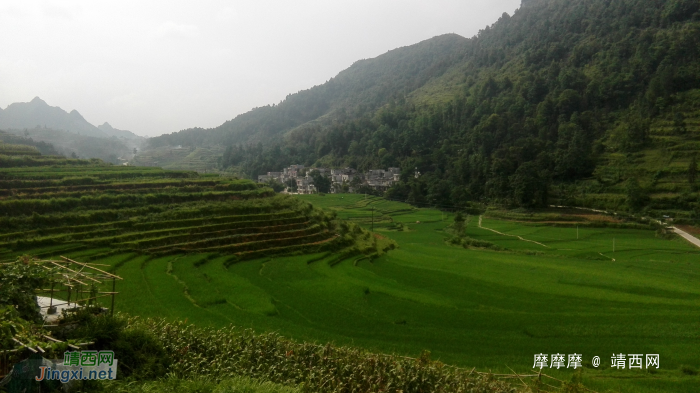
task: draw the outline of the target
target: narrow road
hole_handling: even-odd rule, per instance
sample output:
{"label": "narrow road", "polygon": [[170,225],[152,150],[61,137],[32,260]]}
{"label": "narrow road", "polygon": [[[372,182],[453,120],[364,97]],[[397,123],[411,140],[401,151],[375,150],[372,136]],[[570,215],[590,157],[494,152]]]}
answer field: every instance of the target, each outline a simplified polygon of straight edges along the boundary
{"label": "narrow road", "polygon": [[699,239],[684,231],[676,227],[672,227],[674,231],[675,232],[687,240],[691,243],[698,247],[700,247],[700,239]]}

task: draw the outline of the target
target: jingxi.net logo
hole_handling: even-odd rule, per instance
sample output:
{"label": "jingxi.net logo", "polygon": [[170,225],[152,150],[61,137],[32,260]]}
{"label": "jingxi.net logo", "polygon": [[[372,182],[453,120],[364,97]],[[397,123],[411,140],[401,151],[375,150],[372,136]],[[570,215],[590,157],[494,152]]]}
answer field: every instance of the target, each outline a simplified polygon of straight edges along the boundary
{"label": "jingxi.net logo", "polygon": [[65,352],[63,364],[57,364],[53,367],[47,366],[39,366],[40,370],[39,375],[35,377],[36,381],[49,380],[57,380],[66,383],[73,380],[96,380],[115,379],[117,374],[117,361],[114,357],[114,351],[73,351],[71,352]]}

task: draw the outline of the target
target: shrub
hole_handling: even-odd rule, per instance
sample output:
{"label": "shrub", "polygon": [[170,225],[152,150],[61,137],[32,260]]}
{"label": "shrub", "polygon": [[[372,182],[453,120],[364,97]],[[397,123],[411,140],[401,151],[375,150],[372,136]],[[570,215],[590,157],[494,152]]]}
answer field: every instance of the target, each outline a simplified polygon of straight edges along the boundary
{"label": "shrub", "polygon": [[62,323],[63,329],[55,332],[56,337],[66,340],[77,339],[94,342],[92,349],[101,350],[113,350],[118,361],[118,376],[135,379],[151,379],[163,376],[167,371],[171,361],[162,344],[146,327],[131,327],[127,329],[128,323],[125,318],[106,315],[94,315],[95,309],[86,308],[65,318]]}
{"label": "shrub", "polygon": [[32,257],[25,255],[20,257],[13,263],[0,264],[0,307],[9,305],[15,307],[19,313],[19,317],[25,320],[35,322],[42,321],[36,299],[35,289],[44,287],[49,281],[51,270],[45,269],[33,261]]}
{"label": "shrub", "polygon": [[697,369],[687,365],[682,365],[681,367],[681,371],[683,374],[693,376],[698,375],[698,371]]}

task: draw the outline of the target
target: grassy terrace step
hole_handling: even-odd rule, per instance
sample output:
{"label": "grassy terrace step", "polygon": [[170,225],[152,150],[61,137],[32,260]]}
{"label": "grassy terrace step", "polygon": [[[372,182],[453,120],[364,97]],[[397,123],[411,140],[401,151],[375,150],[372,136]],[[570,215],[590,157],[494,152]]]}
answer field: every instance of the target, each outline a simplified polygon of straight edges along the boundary
{"label": "grassy terrace step", "polygon": [[[12,179],[25,180],[62,179],[68,177],[83,176],[92,177],[103,180],[112,179],[124,179],[149,177],[172,178],[189,178],[196,177],[196,173],[187,171],[178,171],[150,170],[146,171],[142,170],[128,170],[116,171],[109,167],[100,167],[99,171],[92,167],[87,167],[83,168],[71,166],[64,168],[57,168],[61,171],[50,171],[6,170],[0,171],[0,179],[7,180],[14,180]],[[33,169],[43,169],[46,167],[36,167]],[[84,170],[76,172],[75,168]]]}
{"label": "grassy terrace step", "polygon": [[86,207],[110,207],[117,208],[132,207],[147,204],[168,204],[203,200],[212,201],[241,200],[253,198],[263,198],[272,196],[275,192],[270,189],[261,189],[252,191],[216,191],[200,193],[165,193],[141,195],[128,194],[124,195],[106,195],[75,198],[50,199],[4,200],[0,201],[0,215],[13,216],[37,213],[39,214],[57,211],[66,211],[82,209]]}
{"label": "grassy terrace step", "polygon": [[[36,244],[47,241],[49,243],[57,241],[76,240],[95,238],[95,241],[121,240],[161,235],[171,233],[181,233],[185,231],[189,233],[210,232],[231,229],[240,229],[258,227],[296,224],[306,222],[308,218],[294,211],[267,214],[247,215],[235,215],[219,217],[208,217],[197,219],[177,220],[139,223],[134,220],[118,221],[100,224],[53,228],[29,231],[15,232],[0,235],[0,244],[7,244],[19,240],[32,237],[29,243]],[[111,234],[117,235],[126,232],[123,236],[104,237]],[[135,234],[130,232],[139,231]],[[164,228],[153,230],[148,229]]]}
{"label": "grassy terrace step", "polygon": [[216,237],[211,237],[204,240],[193,241],[178,243],[169,243],[170,238],[157,239],[140,242],[135,242],[116,244],[114,246],[122,246],[140,248],[145,248],[150,252],[158,252],[164,249],[176,248],[187,249],[203,249],[215,247],[225,247],[241,245],[253,245],[262,241],[277,240],[281,240],[291,238],[300,238],[317,234],[321,232],[323,228],[318,225],[313,225],[302,229],[274,232],[253,233]]}
{"label": "grassy terrace step", "polygon": [[80,182],[90,183],[88,184],[74,185],[61,185],[60,181],[55,184],[48,186],[41,184],[31,184],[43,182],[7,181],[0,181],[0,196],[25,195],[59,193],[84,192],[96,192],[94,191],[107,192],[114,191],[114,192],[150,190],[156,190],[169,187],[176,188],[190,187],[203,188],[213,188],[221,190],[253,190],[258,188],[257,184],[252,184],[248,182],[230,182],[219,180],[205,180],[201,181],[193,180],[185,180],[175,181],[167,179],[147,179],[146,181],[126,183],[108,183],[106,182],[98,183],[80,179]]}
{"label": "grassy terrace step", "polygon": [[150,230],[162,228],[186,227],[205,226],[215,224],[221,224],[240,223],[244,225],[249,222],[251,226],[259,225],[260,222],[272,222],[287,223],[300,222],[293,220],[298,220],[304,218],[298,211],[285,211],[273,213],[219,216],[215,216],[200,218],[172,220],[163,220],[152,222],[146,222],[134,224],[134,228],[141,230]]}
{"label": "grassy terrace step", "polygon": [[273,255],[288,254],[286,255],[305,254],[312,254],[340,248],[347,244],[339,236],[333,236],[317,241],[300,244],[289,245],[276,247],[264,248],[252,251],[237,252],[234,257],[227,260],[224,266],[229,267],[233,264],[240,261],[272,256]]}
{"label": "grassy terrace step", "polygon": [[281,238],[220,246],[207,247],[181,246],[176,247],[172,246],[149,249],[145,250],[152,253],[173,253],[194,251],[199,252],[238,253],[283,247],[297,245],[305,245],[319,242],[329,239],[336,235],[326,232],[319,232],[314,234],[280,239]]}
{"label": "grassy terrace step", "polygon": [[0,247],[7,247],[15,249],[23,249],[72,242],[79,242],[96,245],[109,245],[117,247],[128,247],[143,248],[166,244],[183,243],[206,239],[220,238],[226,236],[233,236],[254,235],[266,233],[276,233],[294,230],[303,230],[311,225],[305,216],[275,221],[254,221],[225,224],[220,224],[141,232],[130,232],[123,234],[123,230],[116,228],[93,231],[70,233],[62,235],[28,238],[16,238],[0,243]]}
{"label": "grassy terrace step", "polygon": [[86,243],[120,245],[134,245],[138,248],[143,248],[152,247],[165,244],[181,244],[206,239],[210,239],[236,235],[249,235],[265,233],[275,233],[293,230],[300,230],[309,227],[310,223],[308,220],[303,222],[291,224],[252,227],[205,232],[204,231],[209,228],[185,228],[175,231],[157,231],[141,233],[133,233],[109,238],[91,239]]}
{"label": "grassy terrace step", "polygon": [[69,242],[83,241],[92,237],[103,236],[116,235],[122,232],[120,229],[113,228],[95,231],[75,233],[69,233],[64,235],[60,235],[41,237],[30,237],[12,238],[0,243],[0,247],[11,247],[20,249],[23,248],[64,243]]}
{"label": "grassy terrace step", "polygon": [[59,199],[72,198],[97,197],[106,195],[111,196],[119,195],[120,196],[133,195],[137,196],[151,194],[173,194],[196,193],[219,191],[216,188],[207,186],[186,186],[181,188],[165,187],[148,188],[125,190],[112,189],[104,190],[69,191],[29,193],[20,192],[7,196],[0,196],[0,201],[27,200],[38,200]]}
{"label": "grassy terrace step", "polygon": [[138,195],[164,193],[172,193],[176,191],[179,193],[195,193],[219,191],[254,191],[259,189],[259,187],[253,186],[244,186],[233,184],[215,184],[210,186],[194,185],[189,185],[178,187],[169,186],[131,189],[89,189],[77,191],[37,192],[29,192],[10,190],[0,193],[0,200],[46,199],[75,198],[89,197],[105,195]]}
{"label": "grassy terrace step", "polygon": [[295,205],[286,200],[282,200],[278,197],[231,202],[196,201],[180,203],[174,206],[162,204],[115,209],[99,209],[69,212],[55,212],[39,215],[28,215],[8,217],[0,216],[0,232],[20,232],[44,234],[59,233],[64,230],[69,231],[79,231],[108,226],[127,227],[138,225],[140,230],[196,225],[200,222],[206,225],[212,222],[226,222],[226,216],[238,216],[241,220],[266,219],[266,215],[277,217],[288,217],[299,215],[300,212],[292,210]]}
{"label": "grassy terrace step", "polygon": [[[212,182],[221,182],[223,179],[200,179],[194,178],[176,179],[160,176],[147,176],[135,178],[131,181],[119,180],[119,183],[109,179],[99,179],[95,177],[78,174],[52,179],[40,178],[42,179],[6,179],[0,180],[0,185],[2,188],[15,189],[33,189],[31,188],[40,189],[54,187],[77,187],[84,186],[88,188],[96,186],[107,186],[112,187],[122,185],[124,186],[131,185],[166,183],[170,182],[174,184]],[[0,170],[0,176],[4,173]],[[244,183],[244,181],[239,182]]]}
{"label": "grassy terrace step", "polygon": [[41,154],[37,148],[33,146],[22,145],[5,143],[0,140],[0,155],[5,156],[40,156]]}
{"label": "grassy terrace step", "polygon": [[0,187],[17,189],[30,190],[34,189],[43,192],[51,192],[57,190],[75,190],[99,188],[138,188],[149,185],[178,186],[197,184],[210,185],[217,184],[223,181],[243,184],[250,183],[245,181],[231,181],[224,179],[199,179],[195,178],[187,179],[172,179],[160,177],[152,177],[140,178],[135,181],[124,182],[102,181],[96,178],[87,176],[82,176],[78,177],[69,177],[61,179],[47,180],[48,179],[34,180],[0,180]]}

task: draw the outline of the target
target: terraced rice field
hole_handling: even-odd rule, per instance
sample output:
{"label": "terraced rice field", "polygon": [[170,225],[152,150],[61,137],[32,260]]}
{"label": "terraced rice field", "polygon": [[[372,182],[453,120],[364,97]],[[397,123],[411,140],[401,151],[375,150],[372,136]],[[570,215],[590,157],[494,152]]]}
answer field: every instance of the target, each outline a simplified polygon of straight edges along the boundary
{"label": "terraced rice field", "polygon": [[126,251],[136,251],[149,254],[164,254],[188,252],[212,252],[224,254],[232,261],[254,256],[310,250],[317,251],[343,241],[331,227],[332,218],[293,198],[275,195],[271,189],[262,187],[250,181],[198,175],[194,172],[163,170],[159,168],[99,165],[91,161],[63,159],[61,166],[0,167],[0,259],[10,258],[29,249],[41,256],[54,256],[56,250],[70,250],[105,249],[105,255]]}
{"label": "terraced rice field", "polygon": [[[23,157],[28,166],[0,168],[0,261],[25,253],[45,257],[65,257],[97,263],[126,279],[118,284],[117,310],[140,316],[164,317],[220,327],[232,324],[261,331],[275,331],[294,339],[365,347],[374,351],[416,356],[425,350],[446,363],[493,372],[531,371],[534,353],[579,353],[584,355],[583,382],[593,390],[627,392],[696,392],[700,379],[692,373],[700,367],[700,251],[682,240],[657,238],[652,230],[584,227],[561,227],[488,218],[469,217],[465,231],[468,237],[497,245],[501,251],[450,245],[452,214],[361,195],[277,196],[251,182],[156,168],[103,166],[91,161]],[[660,353],[661,369],[651,371],[611,369],[611,353]],[[549,374],[569,380],[574,374],[573,370],[546,370]],[[601,356],[602,366],[596,369],[590,362],[593,355]]]}
{"label": "terraced rice field", "polygon": [[[339,251],[288,256],[272,255],[232,264],[226,254],[204,252],[157,255],[136,250],[105,254],[109,247],[61,251],[37,247],[36,252],[55,253],[102,264],[126,279],[118,284],[117,310],[134,315],[186,319],[199,325],[250,327],[258,331],[275,331],[294,339],[359,346],[379,352],[392,352],[414,357],[429,349],[433,358],[464,367],[497,372],[530,372],[534,353],[579,353],[584,356],[583,379],[586,386],[598,392],[696,392],[699,378],[686,372],[700,368],[700,285],[700,250],[679,239],[663,240],[650,230],[581,227],[577,238],[575,225],[564,228],[485,218],[480,229],[477,217],[470,217],[466,228],[467,236],[502,246],[503,251],[453,246],[446,241],[453,216],[433,209],[417,209],[405,204],[357,195],[311,195],[298,197],[370,229],[374,210],[374,239],[395,240],[399,248],[372,260]],[[662,365],[658,371],[611,369],[611,353],[660,353]],[[575,374],[571,369],[545,369],[546,373],[568,381]],[[598,369],[591,365],[592,356],[600,356],[602,364]],[[612,256],[612,237],[617,244]],[[519,240],[517,236],[542,244]]]}
{"label": "terraced rice field", "polygon": [[215,172],[219,166],[218,161],[223,153],[224,149],[219,147],[205,148],[186,148],[164,147],[139,153],[130,162],[132,165],[153,166],[161,167],[165,169],[187,170],[201,172]]}

